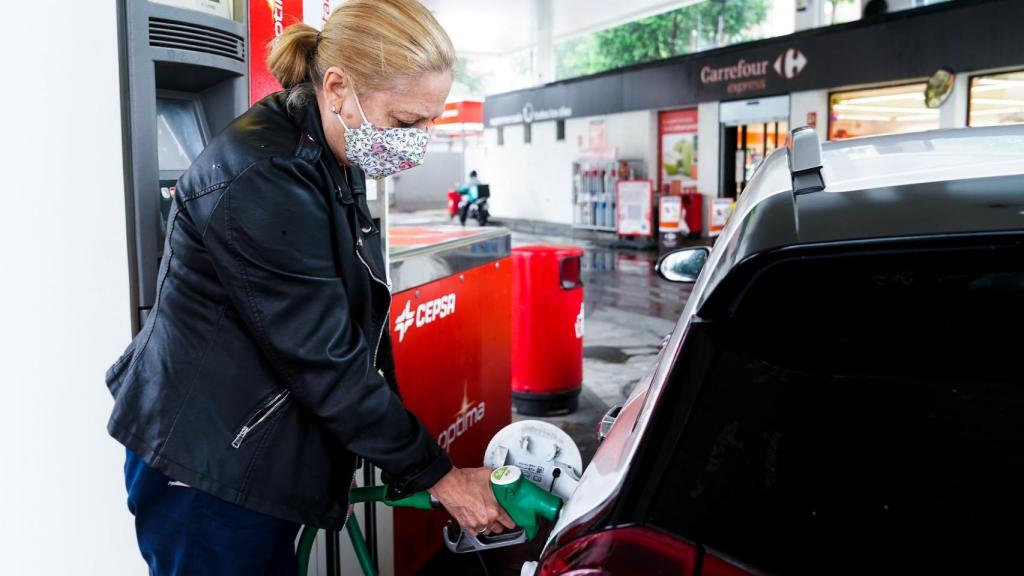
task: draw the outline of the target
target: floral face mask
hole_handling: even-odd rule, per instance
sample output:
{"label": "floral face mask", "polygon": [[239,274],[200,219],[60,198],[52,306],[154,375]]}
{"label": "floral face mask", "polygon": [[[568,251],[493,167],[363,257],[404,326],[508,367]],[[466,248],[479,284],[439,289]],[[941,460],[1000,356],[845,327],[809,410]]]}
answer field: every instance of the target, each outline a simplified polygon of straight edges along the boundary
{"label": "floral face mask", "polygon": [[361,107],[358,96],[353,92],[363,123],[357,128],[348,128],[338,110],[332,109],[345,131],[345,151],[348,161],[360,167],[369,178],[380,179],[422,164],[429,139],[428,132],[415,128],[384,128],[376,127],[368,121]]}

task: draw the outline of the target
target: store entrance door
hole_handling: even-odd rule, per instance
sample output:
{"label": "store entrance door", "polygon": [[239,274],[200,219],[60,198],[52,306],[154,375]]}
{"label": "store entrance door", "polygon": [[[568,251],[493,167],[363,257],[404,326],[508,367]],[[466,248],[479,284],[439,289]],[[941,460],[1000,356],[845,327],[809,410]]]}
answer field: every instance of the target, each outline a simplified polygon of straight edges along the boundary
{"label": "store entrance door", "polygon": [[777,148],[786,145],[789,132],[789,96],[721,103],[720,111],[721,133],[721,179],[719,189],[721,197],[738,197],[746,186],[760,162]]}

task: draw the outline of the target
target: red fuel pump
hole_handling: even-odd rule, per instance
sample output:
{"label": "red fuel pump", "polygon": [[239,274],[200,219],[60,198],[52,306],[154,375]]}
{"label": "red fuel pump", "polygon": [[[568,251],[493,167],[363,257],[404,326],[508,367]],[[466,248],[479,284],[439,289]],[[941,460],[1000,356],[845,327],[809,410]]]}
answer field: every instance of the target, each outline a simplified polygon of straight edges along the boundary
{"label": "red fuel pump", "polygon": [[[391,332],[398,381],[404,404],[424,423],[458,467],[480,466],[480,458],[492,437],[511,421],[510,375],[511,345],[512,268],[509,261],[510,232],[499,228],[423,227],[391,227],[389,233],[393,295],[391,311]],[[448,513],[398,508],[394,510],[391,543],[395,576],[416,575],[441,547],[441,537]]]}

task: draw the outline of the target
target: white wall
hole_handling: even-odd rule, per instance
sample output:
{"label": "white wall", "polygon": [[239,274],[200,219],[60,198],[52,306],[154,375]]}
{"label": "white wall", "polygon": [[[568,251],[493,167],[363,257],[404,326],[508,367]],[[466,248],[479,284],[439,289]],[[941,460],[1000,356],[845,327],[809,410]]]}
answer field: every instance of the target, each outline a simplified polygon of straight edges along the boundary
{"label": "white wall", "polygon": [[0,574],[97,575],[145,574],[145,568],[135,544],[131,517],[126,508],[123,472],[124,449],[104,431],[112,404],[102,374],[130,340],[130,319],[119,101],[115,3],[37,0],[20,4],[16,21],[0,37],[0,51],[6,54],[5,90],[0,91],[0,193],[4,200],[0,213],[0,381],[3,393],[0,414]]}
{"label": "white wall", "polygon": [[698,191],[705,196],[704,201],[706,207],[710,206],[712,199],[717,197],[719,192],[720,168],[720,139],[721,131],[719,123],[719,102],[706,102],[698,105]]}
{"label": "white wall", "polygon": [[816,113],[816,127],[820,141],[825,142],[828,138],[828,100],[829,90],[816,90],[812,91],[794,92],[790,94],[790,130],[807,125],[808,113]]}
{"label": "white wall", "polygon": [[618,147],[621,159],[644,159],[646,174],[651,178],[657,168],[656,125],[656,111],[637,111],[603,116],[567,119],[565,123],[565,141],[556,141],[556,121],[537,122],[532,125],[532,144],[523,143],[524,125],[504,126],[504,146],[497,145],[497,128],[488,128],[485,134],[486,149],[479,158],[482,168],[478,168],[482,180],[491,183],[491,213],[496,218],[509,218],[568,224],[572,223],[572,164],[589,145],[590,121],[605,121],[606,145]]}
{"label": "white wall", "polygon": [[959,128],[967,126],[967,122],[970,80],[971,73],[961,73],[956,75],[954,83],[954,87],[947,100],[939,107],[940,115],[940,128]]}
{"label": "white wall", "polygon": [[814,28],[821,26],[824,20],[824,11],[823,6],[824,2],[821,0],[806,0],[803,4],[803,10],[798,10],[794,4],[794,26],[796,31]]}

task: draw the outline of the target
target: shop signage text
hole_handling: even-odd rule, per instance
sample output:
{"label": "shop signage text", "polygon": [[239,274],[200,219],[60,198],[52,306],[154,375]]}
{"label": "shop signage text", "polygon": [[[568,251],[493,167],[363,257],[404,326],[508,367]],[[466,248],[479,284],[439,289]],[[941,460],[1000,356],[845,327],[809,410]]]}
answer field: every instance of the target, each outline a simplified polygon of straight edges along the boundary
{"label": "shop signage text", "polygon": [[[700,81],[704,86],[726,82],[726,93],[732,95],[738,95],[753,91],[762,91],[766,89],[768,84],[767,74],[771,61],[767,59],[751,62],[742,58],[734,65],[719,67],[704,66],[700,72]],[[799,49],[790,48],[776,56],[772,68],[780,78],[787,80],[794,78],[802,72],[807,63],[807,59]]]}
{"label": "shop signage text", "polygon": [[301,0],[261,0],[248,3],[250,83],[250,102],[255,103],[267,95],[282,89],[264,63],[269,50],[278,40],[288,23],[302,20],[303,4]]}
{"label": "shop signage text", "polygon": [[519,113],[493,117],[488,120],[488,126],[494,127],[506,125],[567,118],[573,115],[572,108],[565,106],[561,106],[557,108],[535,109],[531,102],[527,102]]}
{"label": "shop signage text", "polygon": [[727,81],[738,80],[738,82],[730,82],[727,86],[727,92],[731,94],[741,94],[748,91],[765,89],[767,84],[765,76],[767,72],[769,61],[765,60],[753,63],[740,59],[735,65],[716,68],[706,66],[702,68],[700,74],[701,82],[705,85]]}
{"label": "shop signage text", "polygon": [[473,426],[484,419],[486,406],[484,401],[482,401],[473,405],[469,405],[463,408],[456,416],[455,420],[448,425],[439,435],[437,439],[441,448],[447,452],[454,441],[461,436]]}

